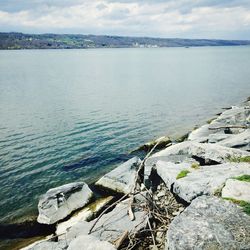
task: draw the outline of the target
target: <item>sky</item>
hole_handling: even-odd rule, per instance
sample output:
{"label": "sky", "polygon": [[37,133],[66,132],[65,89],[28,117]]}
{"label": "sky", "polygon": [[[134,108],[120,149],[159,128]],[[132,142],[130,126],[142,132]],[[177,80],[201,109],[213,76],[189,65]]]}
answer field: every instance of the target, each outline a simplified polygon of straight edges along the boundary
{"label": "sky", "polygon": [[250,0],[141,0],[0,0],[0,32],[7,32],[11,31],[29,33],[61,33],[107,35],[138,36],[162,37],[171,38],[182,38],[235,39],[246,39],[250,40]]}

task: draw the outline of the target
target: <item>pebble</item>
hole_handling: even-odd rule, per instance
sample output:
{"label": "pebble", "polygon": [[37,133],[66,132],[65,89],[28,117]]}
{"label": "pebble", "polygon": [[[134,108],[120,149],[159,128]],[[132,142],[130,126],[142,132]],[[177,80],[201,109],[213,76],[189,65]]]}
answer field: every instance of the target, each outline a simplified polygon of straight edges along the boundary
{"label": "pebble", "polygon": [[158,198],[165,196],[166,193],[162,190],[163,191],[160,191],[157,195]]}

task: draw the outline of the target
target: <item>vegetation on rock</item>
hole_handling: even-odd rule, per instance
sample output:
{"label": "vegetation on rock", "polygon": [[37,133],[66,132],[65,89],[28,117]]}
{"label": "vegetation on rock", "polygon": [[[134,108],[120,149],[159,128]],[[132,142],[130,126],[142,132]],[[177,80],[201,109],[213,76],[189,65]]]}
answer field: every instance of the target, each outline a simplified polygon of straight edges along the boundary
{"label": "vegetation on rock", "polygon": [[229,161],[232,162],[238,162],[236,163],[242,162],[246,162],[250,163],[250,156],[245,156],[243,157],[233,157],[229,158]]}
{"label": "vegetation on rock", "polygon": [[250,203],[245,201],[233,199],[231,198],[225,198],[223,199],[228,200],[238,205],[243,208],[243,210],[246,214],[250,215]]}
{"label": "vegetation on rock", "polygon": [[234,179],[241,181],[250,182],[250,175],[240,175],[242,176],[234,177]]}
{"label": "vegetation on rock", "polygon": [[192,163],[191,168],[196,169],[200,169],[200,165],[197,163]]}
{"label": "vegetation on rock", "polygon": [[188,170],[183,170],[177,175],[176,179],[180,179],[186,177],[189,172],[190,174],[190,171]]}

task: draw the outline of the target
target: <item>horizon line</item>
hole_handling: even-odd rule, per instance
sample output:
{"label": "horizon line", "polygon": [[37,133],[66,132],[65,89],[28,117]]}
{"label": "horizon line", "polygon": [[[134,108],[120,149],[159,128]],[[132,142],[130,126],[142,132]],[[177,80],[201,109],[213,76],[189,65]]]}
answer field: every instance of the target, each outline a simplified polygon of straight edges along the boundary
{"label": "horizon line", "polygon": [[110,37],[122,37],[137,38],[141,38],[160,39],[171,39],[190,40],[205,40],[224,41],[249,41],[250,43],[250,39],[229,39],[211,38],[188,38],[172,37],[174,38],[166,37],[147,36],[141,36],[123,35],[115,35],[101,34],[97,34],[99,35],[94,34],[72,33],[54,33],[50,32],[46,33],[28,33],[16,31],[10,31],[8,32],[4,31],[0,31],[0,34],[8,34],[12,33],[15,34],[34,35],[70,35],[89,36],[94,36],[99,37],[97,36]]}

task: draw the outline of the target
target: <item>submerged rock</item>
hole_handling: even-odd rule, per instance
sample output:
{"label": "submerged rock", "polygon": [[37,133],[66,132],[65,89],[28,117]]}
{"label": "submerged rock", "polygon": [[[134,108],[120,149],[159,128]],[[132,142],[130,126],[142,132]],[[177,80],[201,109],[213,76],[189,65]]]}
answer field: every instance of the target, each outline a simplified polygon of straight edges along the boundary
{"label": "submerged rock", "polygon": [[190,206],[186,208],[183,212],[174,219],[170,225],[167,234],[167,243],[165,249],[174,250],[205,249],[203,250],[216,249],[220,250],[231,249],[250,249],[250,216],[246,215],[240,208],[228,201],[213,197],[201,196],[193,201]]}
{"label": "submerged rock", "polygon": [[[190,164],[186,163],[176,164],[168,162],[159,161],[156,165],[157,173],[163,180],[170,190],[184,200],[189,203],[195,198],[202,195],[212,195],[217,191],[222,188],[227,179],[235,176],[239,176],[245,174],[250,174],[250,164],[246,163],[227,163],[211,166],[200,166],[199,169],[193,169]],[[178,174],[184,170],[188,170],[187,174],[183,178],[177,179]]]}
{"label": "submerged rock", "polygon": [[96,182],[96,185],[99,186],[112,190],[116,192],[128,194],[132,191],[133,185],[135,181],[136,175],[137,170],[141,162],[141,160],[137,157],[135,157],[131,159],[122,164],[110,172],[106,174]]}
{"label": "submerged rock", "polygon": [[225,186],[222,190],[222,196],[223,198],[227,198],[234,199],[240,201],[245,201],[250,203],[250,182],[241,181],[233,179],[228,179],[226,182]]}
{"label": "submerged rock", "polygon": [[87,184],[83,182],[75,182],[51,189],[49,190],[43,195],[41,197],[38,205],[39,215],[37,219],[38,222],[44,224],[53,224],[65,218],[69,215],[74,211],[85,206],[87,204],[88,204],[93,195],[93,193],[89,188]]}
{"label": "submerged rock", "polygon": [[90,235],[83,235],[79,236],[75,239],[69,244],[68,250],[114,250],[116,249],[113,245],[106,241],[101,241],[98,239]]}

